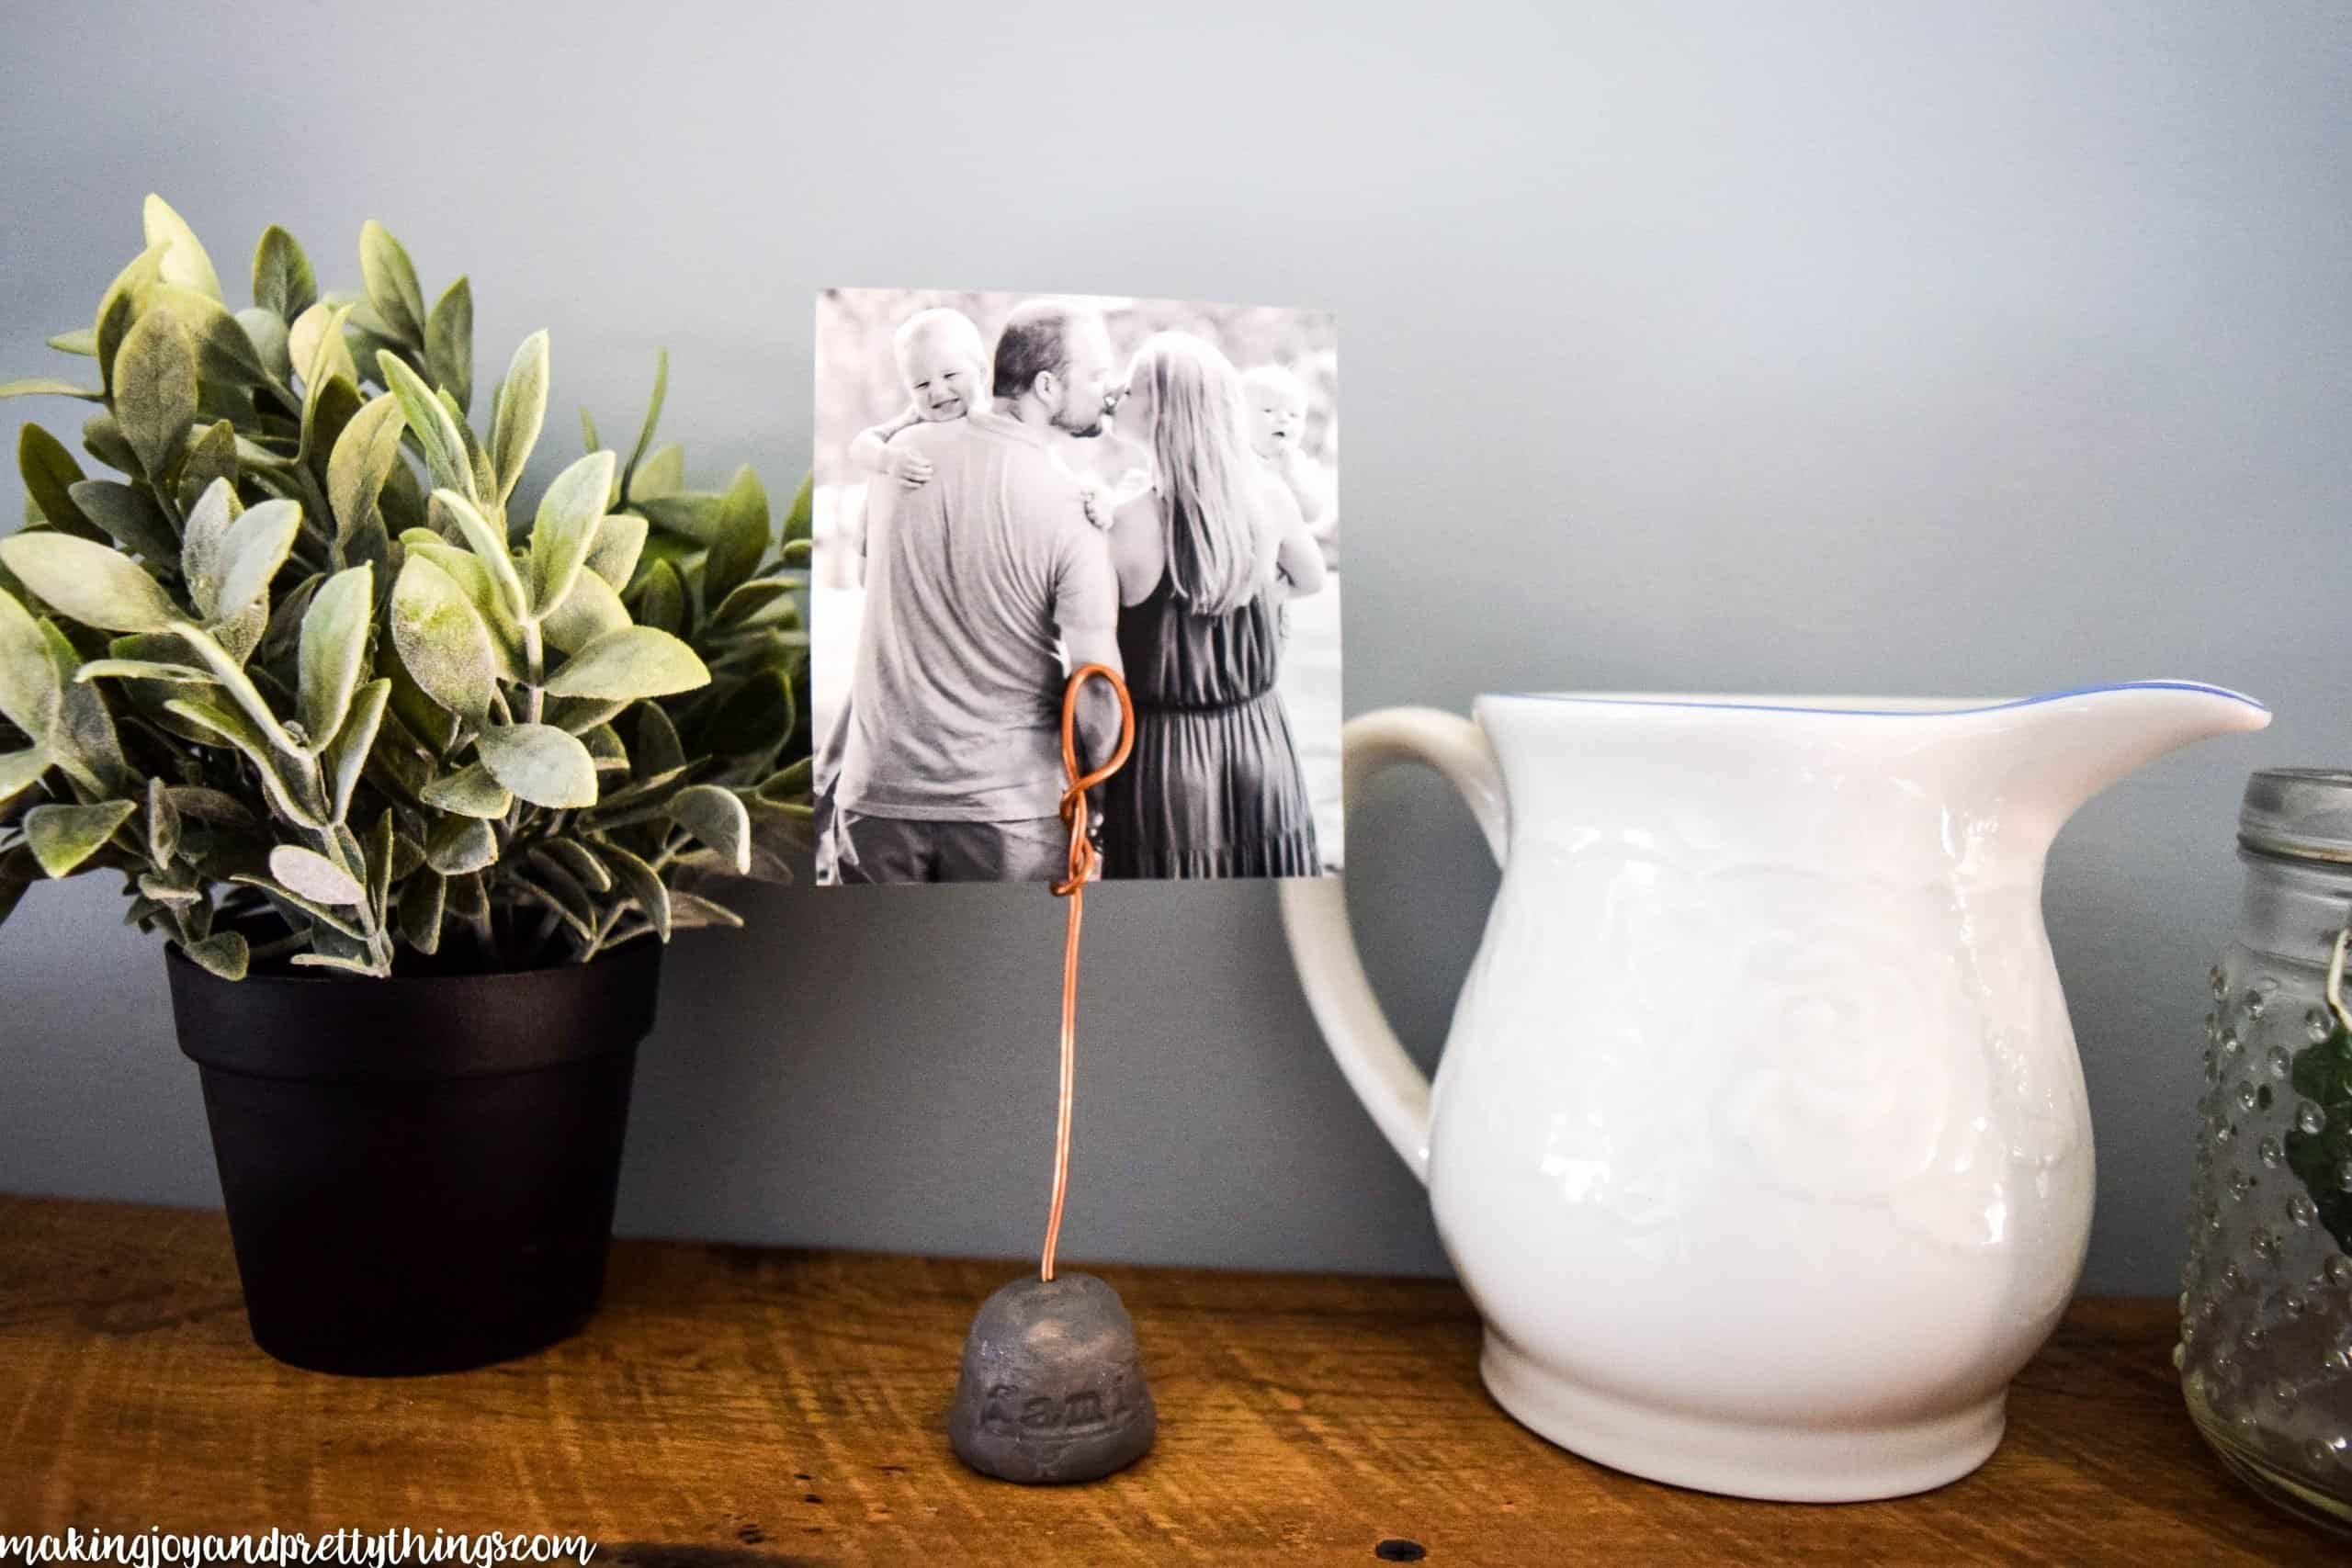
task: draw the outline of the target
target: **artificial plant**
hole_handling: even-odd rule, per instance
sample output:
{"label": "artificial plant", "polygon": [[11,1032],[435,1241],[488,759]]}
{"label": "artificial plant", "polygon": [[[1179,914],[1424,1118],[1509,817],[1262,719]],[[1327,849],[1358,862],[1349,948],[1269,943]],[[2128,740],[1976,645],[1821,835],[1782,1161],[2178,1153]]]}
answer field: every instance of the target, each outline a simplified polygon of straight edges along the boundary
{"label": "artificial plant", "polygon": [[123,874],[130,919],[227,979],[271,960],[379,977],[420,966],[507,968],[594,956],[622,942],[740,919],[708,895],[711,877],[786,878],[808,835],[806,486],[777,538],[765,491],[747,467],[721,492],[685,490],[681,449],[652,446],[667,363],[628,458],[601,448],[583,410],[588,454],[556,474],[526,511],[517,493],[548,406],[548,336],[526,338],[489,398],[486,432],[474,430],[471,289],[461,276],[428,309],[408,254],[379,223],[361,231],[359,295],[321,295],[304,250],[279,227],[263,233],[253,261],[252,307],[232,312],[206,250],[176,212],[151,195],[144,210],[145,248],[104,291],[92,326],[50,341],[95,363],[96,385],[45,378],[0,385],[0,396],[55,394],[92,403],[82,448],[119,477],[89,477],[64,444],[36,423],[21,433],[26,525],[0,542],[0,920],[36,880],[104,870]]}

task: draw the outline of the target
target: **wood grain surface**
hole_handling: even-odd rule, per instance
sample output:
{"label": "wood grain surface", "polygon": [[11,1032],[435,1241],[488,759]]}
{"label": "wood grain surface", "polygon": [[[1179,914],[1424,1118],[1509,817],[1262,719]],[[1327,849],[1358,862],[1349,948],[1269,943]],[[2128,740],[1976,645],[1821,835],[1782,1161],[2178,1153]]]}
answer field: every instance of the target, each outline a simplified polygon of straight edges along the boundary
{"label": "wood grain surface", "polygon": [[2185,1416],[2172,1370],[2170,1303],[2084,1300],[2014,1389],[2007,1441],[1980,1472],[1936,1493],[1894,1502],[1827,1507],[1732,1501],[1646,1483],[1588,1463],[1526,1433],[1492,1405],[1476,1378],[1476,1319],[1451,1282],[1103,1269],[1135,1314],[1162,1423],[1157,1450],[1131,1472],[1083,1487],[1025,1490],[970,1475],[951,1457],[942,1427],[964,1332],[978,1302],[1020,1266],[671,1243],[618,1244],[603,1313],[580,1337],[526,1360],[466,1374],[399,1381],[339,1380],[282,1367],[250,1345],[224,1222],[220,1213],[0,1196],[0,1535],[64,1530],[580,1532],[598,1542],[595,1562],[766,1568],[798,1562],[1016,1563],[1299,1562],[1472,1564],[1793,1562],[2207,1563],[2346,1562],[2352,1553],[2245,1494],[2206,1452]]}

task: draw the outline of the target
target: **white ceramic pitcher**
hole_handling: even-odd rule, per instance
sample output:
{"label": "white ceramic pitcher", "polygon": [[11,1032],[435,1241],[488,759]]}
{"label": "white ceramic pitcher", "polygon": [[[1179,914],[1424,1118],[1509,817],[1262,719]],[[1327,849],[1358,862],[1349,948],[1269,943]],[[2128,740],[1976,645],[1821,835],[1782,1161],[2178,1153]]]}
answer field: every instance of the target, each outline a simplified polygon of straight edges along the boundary
{"label": "white ceramic pitcher", "polygon": [[1620,1470],[1709,1491],[1781,1500],[1841,1501],[1909,1494],[1965,1475],[1998,1444],[2007,1382],[2043,1342],[2071,1298],[2086,1247],[2093,1196],[2092,1142],[2081,1070],[2040,910],[2045,850],[2069,815],[2095,793],[2157,755],[2203,736],[2262,728],[2269,711],[2234,692],[2155,681],[2004,702],[1577,694],[1482,697],[1473,722],[1430,709],[1389,709],[1352,720],[1343,737],[1350,807],[1373,773],[1401,761],[1431,764],[1464,794],[1504,872],[1432,1088],[1384,1021],[1357,958],[1339,882],[1284,882],[1283,919],[1308,1000],[1340,1065],[1385,1134],[1430,1189],[1438,1232],[1487,1325],[1480,1371],[1504,1409],[1548,1439]]}

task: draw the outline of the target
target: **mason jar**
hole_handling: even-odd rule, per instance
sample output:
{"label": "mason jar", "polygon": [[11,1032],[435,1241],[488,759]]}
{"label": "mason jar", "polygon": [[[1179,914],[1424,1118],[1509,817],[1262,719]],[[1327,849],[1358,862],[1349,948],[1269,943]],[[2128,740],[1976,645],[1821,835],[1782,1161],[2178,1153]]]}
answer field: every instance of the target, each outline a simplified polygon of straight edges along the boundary
{"label": "mason jar", "polygon": [[2247,877],[2235,934],[2210,975],[2215,1006],[2205,1017],[2204,1087],[2176,1365],[2198,1429],[2233,1471],[2274,1502],[2323,1526],[2352,1534],[2352,1022],[2343,970],[2352,904],[2352,773],[2275,769],[2252,775],[2244,798],[2238,845]]}

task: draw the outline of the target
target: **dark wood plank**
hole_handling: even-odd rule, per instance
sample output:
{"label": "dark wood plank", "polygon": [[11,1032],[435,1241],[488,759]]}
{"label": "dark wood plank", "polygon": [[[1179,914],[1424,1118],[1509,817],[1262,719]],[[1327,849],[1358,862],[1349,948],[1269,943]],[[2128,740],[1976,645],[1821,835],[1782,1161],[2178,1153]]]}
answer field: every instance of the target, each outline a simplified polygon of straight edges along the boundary
{"label": "dark wood plank", "polygon": [[1384,1539],[1419,1542],[1431,1565],[1594,1562],[2299,1562],[2345,1560],[2339,1547],[2252,1499],[2207,1455],[2184,1414],[2171,1368],[2169,1303],[2085,1300],[2016,1386],[2008,1440],[1982,1472],[1935,1495],[1828,1508],[1739,1502],[1651,1484],[1587,1463],[1527,1434],[1488,1402],[1476,1378],[1476,1319],[1451,1282],[1102,1269],[1136,1314],[1163,1423],[1157,1450],[1134,1471],[1088,1487],[1029,1491],[972,1477],[953,1460],[941,1430],[963,1332],[977,1303],[1020,1266],[648,1242],[616,1247],[605,1310],[584,1335],[537,1358],[477,1372],[417,1381],[342,1381],[283,1368],[250,1346],[222,1216],[210,1213],[0,1197],[0,1534],[83,1529],[191,1531],[378,1529],[584,1533],[600,1543],[597,1561],[738,1568],[800,1562],[1154,1563],[1182,1560],[1370,1563]]}

